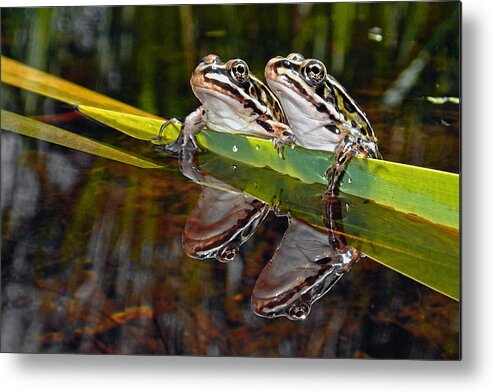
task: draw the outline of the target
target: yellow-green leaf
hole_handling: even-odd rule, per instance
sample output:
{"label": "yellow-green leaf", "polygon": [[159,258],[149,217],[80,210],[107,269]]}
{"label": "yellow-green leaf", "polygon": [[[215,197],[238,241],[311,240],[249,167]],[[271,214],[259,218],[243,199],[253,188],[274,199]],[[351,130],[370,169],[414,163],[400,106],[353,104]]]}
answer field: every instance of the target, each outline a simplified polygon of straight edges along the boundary
{"label": "yellow-green leaf", "polygon": [[[403,212],[417,215],[434,223],[455,228],[459,227],[459,175],[430,169],[379,160],[356,158],[352,159],[341,181],[339,189],[344,193],[368,199]],[[324,152],[307,150],[300,147],[284,149],[284,159],[280,158],[269,140],[219,133],[211,131],[202,131],[196,137],[199,146],[222,156],[257,167],[269,167],[277,172],[297,178],[308,184],[313,183],[325,184],[324,172],[331,163],[332,154]],[[81,106],[81,112],[107,125],[111,126],[137,138],[150,140],[158,134],[162,122],[124,113]],[[173,140],[178,134],[177,126],[166,127],[164,134],[165,142]]]}
{"label": "yellow-green leaf", "polygon": [[147,117],[159,118],[159,117],[136,108],[106,96],[42,71],[32,68],[24,64],[1,55],[1,82],[42,95],[73,105],[80,105],[84,104],[93,106],[131,113]]}
{"label": "yellow-green leaf", "polygon": [[84,152],[143,168],[160,169],[164,167],[146,159],[134,155],[103,143],[73,133],[17,114],[3,110],[1,112],[1,128],[4,130],[35,138]]}
{"label": "yellow-green leaf", "polygon": [[[158,135],[160,128],[163,124],[165,120],[161,119],[149,118],[145,117],[144,121],[142,116],[139,116],[125,113],[121,113],[95,107],[83,105],[79,105],[78,110],[85,115],[106,125],[122,132],[137,139],[144,140],[150,140]],[[166,131],[163,135],[163,142],[168,143],[176,139],[179,133],[180,127],[175,125],[166,127]]]}
{"label": "yellow-green leaf", "polygon": [[[373,259],[398,272],[454,299],[459,300],[460,292],[459,234],[457,230],[431,224],[425,220],[393,210],[357,197],[342,195],[342,201],[350,206],[337,226],[346,234],[348,243]],[[280,175],[264,168],[256,168],[212,154],[201,154],[199,158],[199,168],[205,173],[231,186],[268,203],[279,205],[280,210],[289,211],[291,215],[323,230],[321,194],[325,187],[320,184],[305,184],[286,176]],[[211,186],[217,187],[216,182],[211,182]]]}

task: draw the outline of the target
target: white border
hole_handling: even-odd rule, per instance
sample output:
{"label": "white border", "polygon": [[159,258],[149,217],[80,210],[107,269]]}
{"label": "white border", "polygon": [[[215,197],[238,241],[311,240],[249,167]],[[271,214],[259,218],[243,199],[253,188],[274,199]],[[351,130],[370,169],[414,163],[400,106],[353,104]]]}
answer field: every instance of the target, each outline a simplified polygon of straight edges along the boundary
{"label": "white border", "polygon": [[[2,0],[1,7],[28,7],[51,6],[75,6],[82,5],[86,6],[95,5],[144,5],[181,4],[217,4],[222,3],[235,4],[258,3],[300,3],[300,0],[270,0],[266,1],[256,0],[233,0],[229,1],[219,0],[208,0],[204,1],[194,0],[186,1],[146,0],[64,0],[66,1],[58,0]],[[335,0],[315,0],[311,1],[304,1],[311,3],[319,3],[338,2]],[[378,2],[378,0],[363,0],[360,2]],[[420,0],[388,0],[391,1],[422,1]],[[473,1],[480,1],[478,0],[466,0],[466,2]],[[444,1],[454,1],[452,0],[441,0]]]}
{"label": "white border", "polygon": [[[202,391],[254,391],[258,390],[307,391],[321,389],[332,391],[423,391],[487,391],[493,385],[492,342],[493,257],[489,248],[493,218],[491,204],[492,187],[491,156],[491,145],[493,137],[492,80],[493,69],[492,52],[493,23],[490,2],[482,0],[463,0],[463,131],[462,169],[463,291],[463,362],[322,360],[284,359],[274,360],[235,358],[119,357],[65,355],[0,355],[0,381],[2,390],[61,391],[162,391],[187,390],[191,388]],[[2,7],[12,6],[132,4],[136,1],[54,1],[2,0]],[[164,4],[160,1],[147,0],[141,4]]]}

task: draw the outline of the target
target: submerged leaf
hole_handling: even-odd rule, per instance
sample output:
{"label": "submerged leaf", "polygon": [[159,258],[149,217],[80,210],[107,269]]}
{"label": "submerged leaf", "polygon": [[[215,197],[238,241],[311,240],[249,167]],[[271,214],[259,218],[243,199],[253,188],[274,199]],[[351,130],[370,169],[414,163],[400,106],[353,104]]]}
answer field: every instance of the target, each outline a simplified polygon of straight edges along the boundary
{"label": "submerged leaf", "polygon": [[[345,195],[340,199],[347,207],[339,224],[347,238],[349,245],[359,250],[373,259],[398,272],[456,300],[460,297],[459,231],[447,227],[435,225],[411,215],[398,212],[361,198]],[[324,188],[321,184],[307,184],[262,168],[254,168],[248,165],[241,164],[210,154],[202,154],[199,158],[201,170],[225,183],[267,203],[277,205],[280,210],[289,212],[294,218],[301,219],[322,230],[326,230],[322,220],[320,195]],[[235,170],[230,170],[234,162]]]}
{"label": "submerged leaf", "polygon": [[148,168],[155,169],[164,167],[155,163],[95,140],[90,139],[56,127],[7,111],[1,110],[1,128],[4,130],[14,132],[22,135],[36,138],[76,150],[113,160],[144,168]]}

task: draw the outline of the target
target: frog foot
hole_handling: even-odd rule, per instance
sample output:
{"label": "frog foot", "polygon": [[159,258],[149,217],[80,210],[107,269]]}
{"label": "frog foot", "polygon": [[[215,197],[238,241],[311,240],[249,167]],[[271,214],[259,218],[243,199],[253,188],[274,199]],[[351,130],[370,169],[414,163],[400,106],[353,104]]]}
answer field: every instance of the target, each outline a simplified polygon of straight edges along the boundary
{"label": "frog foot", "polygon": [[[190,144],[195,150],[198,150],[198,145],[194,135],[198,132],[205,127],[205,121],[203,117],[203,110],[201,106],[187,116],[182,124],[180,133],[177,139],[173,142],[165,146],[166,151],[170,152],[174,154],[179,153],[181,149]],[[165,123],[162,128],[166,125]]]}
{"label": "frog foot", "polygon": [[[191,116],[188,116],[184,123],[183,123],[175,118],[166,121],[161,127],[158,136],[152,139],[152,141],[157,141],[162,148],[166,151],[174,155],[178,155],[184,146],[191,144],[194,149],[199,149],[195,138],[194,133],[197,127],[189,118]],[[163,133],[166,127],[172,124],[181,124],[181,130],[177,138],[173,141],[167,144],[163,142]]]}
{"label": "frog foot", "polygon": [[199,149],[194,133],[183,132],[183,139],[182,146],[188,145],[191,144],[195,150],[198,150]]}
{"label": "frog foot", "polygon": [[185,147],[189,147],[195,150],[199,150],[196,140],[193,134],[188,134],[182,132],[175,141],[164,145],[164,149],[168,152],[175,155],[179,154]]}
{"label": "frog foot", "polygon": [[178,119],[174,118],[172,118],[163,123],[160,128],[158,136],[155,137],[151,140],[157,142],[162,146],[166,144],[164,143],[163,142],[163,133],[166,127],[167,127],[171,124],[183,124]]}

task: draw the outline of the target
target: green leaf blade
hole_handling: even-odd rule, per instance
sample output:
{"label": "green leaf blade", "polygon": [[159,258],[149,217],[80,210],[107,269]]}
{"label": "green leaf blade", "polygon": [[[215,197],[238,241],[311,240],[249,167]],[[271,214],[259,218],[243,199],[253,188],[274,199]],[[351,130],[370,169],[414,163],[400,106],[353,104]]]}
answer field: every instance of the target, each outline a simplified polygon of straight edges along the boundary
{"label": "green leaf blade", "polygon": [[[340,224],[349,244],[380,263],[455,300],[459,300],[460,294],[459,233],[456,229],[431,224],[427,221],[409,214],[405,214],[364,199],[348,195],[342,195],[342,203],[348,203],[349,208]],[[200,158],[200,169],[229,185],[267,203],[278,205],[281,210],[290,212],[292,216],[302,220],[322,230],[326,230],[322,220],[322,203],[319,197],[325,186],[319,184],[306,184],[268,169],[243,164],[211,154],[206,154]],[[236,168],[231,170],[233,162]]]}
{"label": "green leaf blade", "polygon": [[[80,105],[76,108],[83,114],[90,118],[108,126],[118,130],[136,139],[149,141],[158,135],[159,131],[165,120],[134,115],[85,105]],[[163,135],[163,142],[168,143],[176,139],[179,133],[179,127],[172,125],[167,127]]]}
{"label": "green leaf blade", "polygon": [[33,68],[5,56],[1,56],[1,82],[61,101],[71,105],[86,105],[115,110],[147,117],[159,118],[159,117],[141,110],[129,105],[83,87],[55,76]]}
{"label": "green leaf blade", "polygon": [[[351,161],[343,177],[339,188],[341,192],[363,198],[369,199],[402,212],[417,215],[433,223],[455,228],[459,228],[459,176],[455,174],[391,162],[354,157]],[[227,134],[205,130],[195,136],[200,147],[225,157],[257,167],[268,167],[277,172],[297,178],[308,184],[315,183],[326,184],[324,174],[334,154],[320,151],[310,151],[297,146],[294,150],[288,147],[284,148],[284,158],[280,157],[270,141],[253,137]],[[157,135],[162,122],[129,114],[80,106],[80,111],[109,126],[113,126],[125,133],[136,138],[150,140]],[[178,134],[178,127],[173,125],[166,128],[164,135],[164,142],[172,141]]]}
{"label": "green leaf blade", "polygon": [[93,140],[53,126],[5,110],[1,110],[1,128],[4,130],[35,138],[83,152],[139,167],[149,169],[162,169],[165,167],[145,159],[134,155],[101,142]]}

